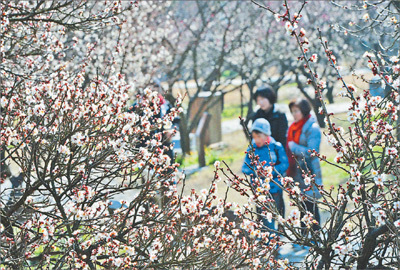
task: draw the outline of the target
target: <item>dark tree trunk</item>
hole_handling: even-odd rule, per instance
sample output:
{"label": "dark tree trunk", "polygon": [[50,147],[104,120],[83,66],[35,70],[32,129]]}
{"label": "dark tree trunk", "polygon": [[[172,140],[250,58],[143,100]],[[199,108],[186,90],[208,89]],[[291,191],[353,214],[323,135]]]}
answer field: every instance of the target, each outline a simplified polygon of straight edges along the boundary
{"label": "dark tree trunk", "polygon": [[372,255],[377,245],[377,240],[378,236],[384,234],[389,230],[387,226],[383,224],[383,226],[373,229],[366,235],[361,253],[357,261],[357,269],[366,269],[370,260],[370,258]]}
{"label": "dark tree trunk", "polygon": [[[248,133],[247,130],[247,126],[249,122],[251,117],[254,113],[253,104],[253,100],[254,94],[253,90],[255,86],[255,81],[251,81],[246,84],[248,86],[249,90],[250,96],[249,100],[247,104],[248,108],[247,114],[245,118],[241,123],[243,127],[243,131],[247,139],[251,142],[251,138]],[[241,106],[245,106],[245,104],[241,104]]]}
{"label": "dark tree trunk", "polygon": [[181,118],[179,126],[180,137],[181,147],[183,155],[188,154],[190,154],[190,140],[189,133],[190,135],[190,130],[188,130],[187,121],[187,117],[183,112],[181,115]]}
{"label": "dark tree trunk", "polygon": [[326,97],[328,100],[329,104],[333,104],[334,103],[333,90],[333,84],[332,86],[329,84],[327,84],[327,90]]}
{"label": "dark tree trunk", "polygon": [[316,98],[317,99],[315,99],[311,101],[313,105],[313,109],[317,119],[318,123],[321,128],[325,128],[325,120],[324,122],[325,117],[324,114],[320,114],[319,111],[320,107],[321,109],[321,104],[320,100]]}
{"label": "dark tree trunk", "polygon": [[254,90],[255,85],[255,81],[251,81],[247,83],[248,89],[249,87],[250,98],[248,102],[248,109],[247,116],[251,115],[254,111],[253,106]]}

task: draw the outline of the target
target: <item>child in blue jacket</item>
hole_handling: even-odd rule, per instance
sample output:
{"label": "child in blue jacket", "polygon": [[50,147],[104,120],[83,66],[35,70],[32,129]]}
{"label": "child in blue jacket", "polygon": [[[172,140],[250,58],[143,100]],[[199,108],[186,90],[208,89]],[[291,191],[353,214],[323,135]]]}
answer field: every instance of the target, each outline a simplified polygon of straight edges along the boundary
{"label": "child in blue jacket", "polygon": [[[289,164],[285,150],[281,143],[277,142],[271,136],[271,130],[269,122],[263,118],[259,118],[254,121],[250,131],[251,131],[253,140],[252,141],[252,146],[249,146],[242,168],[242,172],[247,175],[251,175],[252,179],[258,177],[261,181],[265,180],[265,177],[258,176],[257,173],[256,165],[251,165],[251,160],[248,153],[254,148],[254,155],[259,157],[259,165],[264,161],[266,162],[264,166],[267,167],[272,165],[275,169],[272,171],[273,179],[280,184],[278,177],[278,173],[283,176],[288,168]],[[275,201],[277,208],[282,216],[284,216],[284,204],[282,190],[272,181],[269,182],[270,187],[269,191]],[[262,218],[263,224],[269,228],[275,230],[274,221],[270,222],[265,218]],[[261,209],[257,208],[257,212],[261,214]]]}

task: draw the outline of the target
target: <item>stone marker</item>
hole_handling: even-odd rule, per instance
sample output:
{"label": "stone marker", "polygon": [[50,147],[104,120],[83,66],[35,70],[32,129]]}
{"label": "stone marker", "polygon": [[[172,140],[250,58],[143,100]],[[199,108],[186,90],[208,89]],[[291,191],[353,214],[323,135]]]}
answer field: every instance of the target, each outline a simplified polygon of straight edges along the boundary
{"label": "stone marker", "polygon": [[[221,92],[200,92],[198,96],[194,101],[189,115],[191,121],[195,115],[202,115],[206,111],[211,115],[211,119],[209,123],[209,127],[205,135],[205,142],[207,146],[214,143],[220,142],[222,139],[222,129],[221,127],[222,121],[223,97]],[[208,103],[203,106],[204,102]],[[195,133],[195,129],[191,131]]]}

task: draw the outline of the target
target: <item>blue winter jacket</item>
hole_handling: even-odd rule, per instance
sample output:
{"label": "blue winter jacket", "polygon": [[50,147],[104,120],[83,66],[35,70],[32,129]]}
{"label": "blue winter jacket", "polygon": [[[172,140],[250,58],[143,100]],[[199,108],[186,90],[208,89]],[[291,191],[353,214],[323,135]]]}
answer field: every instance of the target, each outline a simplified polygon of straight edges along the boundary
{"label": "blue winter jacket", "polygon": [[[254,149],[255,155],[259,156],[259,163],[266,161],[265,167],[271,166],[271,162],[275,164],[274,166],[273,175],[274,180],[279,183],[277,171],[278,171],[280,175],[284,176],[289,165],[288,159],[284,148],[281,143],[277,142],[271,137],[271,141],[268,146],[266,145],[258,148],[253,139],[252,144]],[[256,172],[256,166],[250,166],[251,160],[247,153],[242,167],[242,172],[247,175],[253,175],[253,177],[257,177]],[[271,181],[270,184],[270,193],[283,192],[276,184]],[[247,150],[248,154],[251,150],[250,146]]]}
{"label": "blue winter jacket", "polygon": [[[311,156],[311,152],[308,150],[316,150],[319,154],[321,139],[321,133],[319,125],[316,121],[315,117],[311,116],[304,125],[302,129],[300,137],[299,144],[294,143],[290,150],[292,152],[299,163],[302,170],[307,171],[309,170],[311,174],[315,174],[315,182],[318,186],[322,184],[322,175],[319,158],[315,156]],[[294,180],[299,183],[302,190],[309,187],[305,185],[301,170],[297,167],[295,174],[293,177]],[[320,199],[321,195],[315,187],[312,187],[312,189],[305,192],[307,195],[316,197]]]}

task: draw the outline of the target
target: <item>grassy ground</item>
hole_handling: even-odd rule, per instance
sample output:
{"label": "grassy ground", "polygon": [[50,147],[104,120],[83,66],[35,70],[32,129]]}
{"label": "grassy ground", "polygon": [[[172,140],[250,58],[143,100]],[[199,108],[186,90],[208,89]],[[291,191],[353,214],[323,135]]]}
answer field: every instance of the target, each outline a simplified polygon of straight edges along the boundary
{"label": "grassy ground", "polygon": [[[229,104],[231,105],[224,106],[224,108],[222,114],[222,118],[223,120],[234,119],[241,115],[241,105],[239,104]],[[245,116],[247,115],[248,107],[244,105],[242,115]]]}

